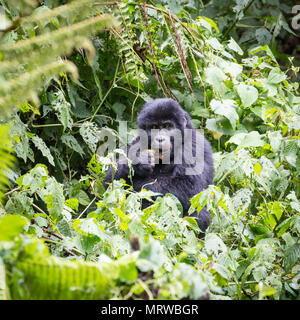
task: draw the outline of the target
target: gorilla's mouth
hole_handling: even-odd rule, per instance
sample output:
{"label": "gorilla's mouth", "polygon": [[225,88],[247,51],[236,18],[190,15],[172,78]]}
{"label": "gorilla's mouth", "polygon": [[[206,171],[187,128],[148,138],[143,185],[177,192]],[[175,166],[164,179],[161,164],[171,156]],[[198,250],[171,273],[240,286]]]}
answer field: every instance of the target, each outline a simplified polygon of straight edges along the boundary
{"label": "gorilla's mouth", "polygon": [[159,147],[159,148],[155,150],[155,157],[161,160],[165,157],[173,156],[171,155],[172,151],[172,147],[166,148]]}

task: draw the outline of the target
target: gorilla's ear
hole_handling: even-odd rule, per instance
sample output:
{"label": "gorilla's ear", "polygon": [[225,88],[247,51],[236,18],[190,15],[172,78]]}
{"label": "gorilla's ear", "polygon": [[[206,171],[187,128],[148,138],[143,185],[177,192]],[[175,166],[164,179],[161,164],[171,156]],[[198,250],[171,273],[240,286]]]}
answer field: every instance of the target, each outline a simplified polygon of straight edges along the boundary
{"label": "gorilla's ear", "polygon": [[183,121],[184,119],[184,128],[188,128],[192,129],[193,128],[193,124],[192,124],[190,116],[189,117],[188,113],[185,113],[184,117]]}
{"label": "gorilla's ear", "polygon": [[186,114],[184,117],[184,128],[188,127],[187,126],[187,124],[188,120]]}

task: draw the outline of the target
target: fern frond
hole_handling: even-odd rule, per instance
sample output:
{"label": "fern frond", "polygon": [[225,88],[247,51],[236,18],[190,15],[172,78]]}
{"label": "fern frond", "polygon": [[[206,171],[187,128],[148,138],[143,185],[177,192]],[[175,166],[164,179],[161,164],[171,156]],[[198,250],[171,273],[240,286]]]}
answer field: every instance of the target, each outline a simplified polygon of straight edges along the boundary
{"label": "fern frond", "polygon": [[14,158],[11,153],[12,151],[12,146],[10,141],[9,132],[9,126],[7,125],[0,125],[0,160],[1,158],[0,165],[0,200],[3,196],[3,191],[8,185],[8,180],[6,176],[7,171],[11,169],[12,167]]}
{"label": "fern frond", "polygon": [[0,111],[8,110],[7,106],[17,105],[31,99],[34,103],[38,104],[38,99],[35,91],[43,84],[58,74],[68,72],[72,74],[75,79],[77,78],[77,71],[75,65],[68,61],[60,62],[55,61],[59,56],[71,53],[72,49],[79,46],[85,48],[88,54],[88,60],[92,62],[95,52],[94,48],[88,37],[99,30],[103,30],[116,24],[110,15],[99,15],[60,29],[33,38],[22,40],[12,44],[0,46],[0,50],[7,61],[0,63],[0,74],[4,79],[0,85]]}
{"label": "fern frond", "polygon": [[19,41],[8,45],[4,45],[0,46],[0,51],[2,52],[5,59],[16,59],[20,62],[31,58],[30,54],[34,51],[45,50],[45,46],[48,49],[47,54],[56,42],[60,44],[60,45],[64,46],[64,42],[71,38],[78,38],[79,36],[88,38],[92,34],[100,30],[111,27],[114,23],[112,17],[108,15],[99,15],[72,25],[61,28],[52,32],[28,39]]}
{"label": "fern frond", "polygon": [[75,261],[68,261],[62,258],[52,256],[40,261],[25,261],[17,263],[17,267],[24,275],[24,282],[18,287],[11,286],[11,295],[13,299],[34,299],[49,300],[53,299],[57,300],[62,299],[84,299],[93,300],[106,299],[112,296],[111,289],[114,285],[114,280],[118,274],[118,266],[114,263],[98,263]]}
{"label": "fern frond", "polygon": [[39,67],[52,62],[62,55],[66,55],[70,53],[74,47],[82,47],[87,51],[89,59],[92,59],[95,53],[95,49],[90,41],[84,37],[78,36],[79,37],[70,38],[66,39],[63,43],[59,42],[53,43],[49,49],[49,47],[41,48],[41,50],[33,51],[31,55],[21,55],[14,59],[10,61],[6,61],[0,64],[0,73],[4,76],[7,81],[11,78],[14,78],[20,74],[34,70],[39,66]]}
{"label": "fern frond", "polygon": [[78,78],[77,69],[73,63],[68,61],[62,62],[54,62],[41,67],[31,72],[25,73],[19,77],[10,81],[5,84],[5,88],[0,88],[0,103],[0,111],[5,112],[8,105],[17,105],[25,101],[29,98],[34,97],[34,100],[36,100],[36,96],[34,94],[35,90],[39,88],[43,83],[47,82],[56,75],[62,73],[66,72],[71,73],[75,80]]}
{"label": "fern frond", "polygon": [[7,1],[7,0],[5,2],[8,6],[9,8],[18,9],[20,13],[22,16],[25,15],[30,14],[34,8],[38,5],[38,1],[36,0],[11,0]]}
{"label": "fern frond", "polygon": [[[40,13],[34,13],[27,17],[22,18],[20,22],[21,25],[26,24],[38,24],[44,21],[46,21],[61,17],[63,18],[67,16],[69,21],[71,20],[73,23],[82,19],[83,16],[85,18],[91,15],[96,11],[93,5],[96,0],[81,0],[79,1],[74,1],[70,3],[51,9],[53,10],[44,11]],[[59,23],[61,26],[61,19]]]}

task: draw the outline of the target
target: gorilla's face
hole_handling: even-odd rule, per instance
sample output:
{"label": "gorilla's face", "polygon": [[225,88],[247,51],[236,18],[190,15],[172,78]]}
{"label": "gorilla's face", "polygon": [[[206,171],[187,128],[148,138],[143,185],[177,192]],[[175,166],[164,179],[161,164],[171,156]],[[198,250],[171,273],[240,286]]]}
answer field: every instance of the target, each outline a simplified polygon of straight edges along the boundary
{"label": "gorilla's face", "polygon": [[182,148],[182,140],[184,129],[188,128],[192,128],[191,120],[187,113],[183,110],[177,102],[172,99],[156,99],[145,104],[138,117],[138,128],[147,132],[148,140],[148,144],[147,148],[155,149],[155,153],[161,160],[164,156],[164,154],[169,154],[172,158],[177,148]]}
{"label": "gorilla's face", "polygon": [[176,133],[176,124],[172,120],[162,119],[148,124],[146,128],[147,134],[149,138],[149,143],[154,150],[158,151],[158,154],[162,156],[166,153],[172,154],[174,147],[174,137]]}

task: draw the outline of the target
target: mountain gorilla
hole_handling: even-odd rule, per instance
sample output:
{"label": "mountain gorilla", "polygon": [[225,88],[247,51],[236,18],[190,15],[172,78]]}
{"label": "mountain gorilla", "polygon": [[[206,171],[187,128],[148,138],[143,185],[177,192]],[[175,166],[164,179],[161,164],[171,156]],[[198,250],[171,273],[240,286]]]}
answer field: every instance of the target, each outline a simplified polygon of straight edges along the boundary
{"label": "mountain gorilla", "polygon": [[[128,148],[128,158],[132,160],[132,165],[134,170],[134,174],[132,180],[134,190],[139,191],[143,188],[163,194],[170,193],[176,196],[183,206],[183,215],[187,216],[191,198],[206,188],[213,182],[213,165],[212,150],[209,142],[194,127],[188,114],[180,106],[175,100],[165,99],[156,99],[145,104],[139,115],[137,120],[139,133],[138,136]],[[196,211],[192,214],[196,219],[201,230],[205,231],[209,224],[210,220],[209,212],[204,207],[198,216]],[[118,168],[113,177],[117,180],[123,177],[130,185],[128,162],[123,163],[118,162]],[[110,182],[112,178],[111,170],[107,173],[106,182]],[[150,205],[143,203],[143,207]]]}

